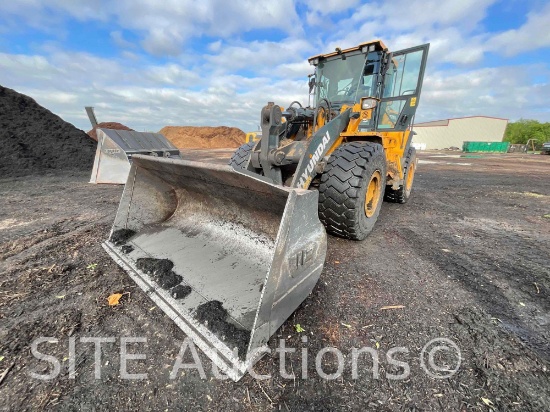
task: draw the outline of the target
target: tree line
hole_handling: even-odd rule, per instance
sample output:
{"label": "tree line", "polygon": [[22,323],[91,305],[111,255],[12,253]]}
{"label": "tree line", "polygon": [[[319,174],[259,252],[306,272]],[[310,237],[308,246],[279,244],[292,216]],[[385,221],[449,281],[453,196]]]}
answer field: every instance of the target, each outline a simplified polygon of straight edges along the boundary
{"label": "tree line", "polygon": [[540,147],[543,143],[550,142],[550,122],[542,123],[536,120],[522,119],[518,121],[508,123],[504,136],[503,141],[512,143],[513,144],[526,144],[531,139],[535,139],[535,146]]}

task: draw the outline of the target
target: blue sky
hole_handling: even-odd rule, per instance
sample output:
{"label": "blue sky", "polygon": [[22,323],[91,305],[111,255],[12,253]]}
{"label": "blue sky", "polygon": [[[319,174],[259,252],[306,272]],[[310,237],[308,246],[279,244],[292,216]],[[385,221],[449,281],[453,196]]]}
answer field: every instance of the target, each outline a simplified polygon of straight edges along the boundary
{"label": "blue sky", "polygon": [[166,0],[118,0],[114,2],[102,0],[19,0],[0,4],[0,84],[29,95],[61,117],[86,130],[90,128],[83,107],[92,104],[100,121],[119,121],[138,130],[158,130],[166,125],[227,125],[249,130],[256,130],[261,107],[269,100],[285,106],[295,99],[307,103],[307,75],[313,71],[306,61],[309,56],[381,37],[392,51],[430,41],[430,56],[416,121],[427,121],[450,117],[481,115],[518,119],[522,117],[550,121],[550,2],[538,0],[403,0],[362,2],[357,0],[278,1]]}

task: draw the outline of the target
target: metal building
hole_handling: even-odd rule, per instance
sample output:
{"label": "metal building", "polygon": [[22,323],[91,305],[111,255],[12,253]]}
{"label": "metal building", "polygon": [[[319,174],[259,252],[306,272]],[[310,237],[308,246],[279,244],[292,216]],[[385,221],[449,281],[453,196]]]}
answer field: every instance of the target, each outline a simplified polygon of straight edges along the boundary
{"label": "metal building", "polygon": [[413,129],[416,133],[413,137],[412,144],[418,149],[425,150],[443,149],[452,147],[463,148],[463,141],[497,142],[501,142],[503,138],[508,121],[507,119],[483,116],[472,116],[470,117],[456,118],[415,124]]}

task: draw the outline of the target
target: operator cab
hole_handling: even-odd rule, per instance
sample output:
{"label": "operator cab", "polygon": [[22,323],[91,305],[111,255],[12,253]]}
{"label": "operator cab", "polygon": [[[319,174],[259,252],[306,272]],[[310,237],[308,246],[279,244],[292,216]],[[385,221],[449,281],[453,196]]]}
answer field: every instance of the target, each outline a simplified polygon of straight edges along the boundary
{"label": "operator cab", "polygon": [[310,58],[309,62],[316,67],[316,80],[315,99],[316,107],[324,103],[330,103],[331,108],[337,109],[343,104],[352,105],[359,102],[362,97],[375,97],[377,93],[377,75],[380,71],[381,61],[387,48],[380,40],[341,51],[338,47],[335,52]]}
{"label": "operator cab", "polygon": [[314,85],[316,111],[324,110],[328,115],[327,122],[338,114],[343,105],[352,106],[360,104],[361,111],[371,109],[370,115],[363,118],[359,126],[359,131],[373,131],[404,130],[411,124],[417,105],[427,57],[428,45],[424,45],[391,53],[382,41],[377,40],[344,50],[337,48],[335,52],[311,57],[308,61],[316,67]]}

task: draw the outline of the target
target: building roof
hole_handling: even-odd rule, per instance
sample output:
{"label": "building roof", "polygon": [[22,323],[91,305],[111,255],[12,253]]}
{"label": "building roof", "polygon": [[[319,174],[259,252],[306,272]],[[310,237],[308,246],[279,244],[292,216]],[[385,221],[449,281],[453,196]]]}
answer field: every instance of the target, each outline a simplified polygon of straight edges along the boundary
{"label": "building roof", "polygon": [[490,116],[485,116],[479,115],[477,116],[469,116],[461,117],[430,121],[428,122],[416,123],[415,122],[414,127],[425,127],[444,126],[448,126],[450,120],[460,120],[474,118],[485,118],[506,121],[507,123],[509,119],[503,118],[494,117]]}

